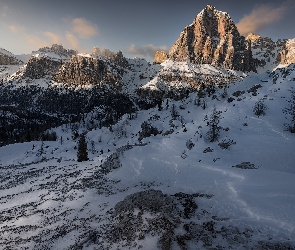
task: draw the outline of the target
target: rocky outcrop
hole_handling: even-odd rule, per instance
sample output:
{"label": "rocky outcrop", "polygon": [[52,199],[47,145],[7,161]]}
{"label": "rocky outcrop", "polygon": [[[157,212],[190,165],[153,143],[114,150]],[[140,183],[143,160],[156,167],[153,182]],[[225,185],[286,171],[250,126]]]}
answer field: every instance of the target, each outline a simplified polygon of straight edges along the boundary
{"label": "rocky outcrop", "polygon": [[0,65],[19,65],[23,63],[17,59],[13,57],[8,56],[3,54],[0,54]]}
{"label": "rocky outcrop", "polygon": [[161,63],[167,60],[168,58],[168,54],[164,51],[157,51],[155,54],[154,58],[154,62],[157,63]]}
{"label": "rocky outcrop", "polygon": [[283,64],[288,64],[295,63],[295,37],[294,39],[290,39],[286,41],[284,48],[279,55],[280,63]]}
{"label": "rocky outcrop", "polygon": [[114,72],[110,71],[106,62],[102,60],[94,58],[78,56],[73,56],[69,62],[64,63],[62,67],[58,71],[54,77],[54,80],[58,82],[63,83],[70,86],[79,86],[92,85],[99,86],[104,83],[116,86],[120,83],[118,83],[119,80],[117,76]]}
{"label": "rocky outcrop", "polygon": [[0,49],[0,65],[18,65],[23,64],[23,62],[14,57],[13,54],[6,50],[2,49]]}
{"label": "rocky outcrop", "polygon": [[37,51],[33,53],[38,53],[40,52],[46,54],[54,54],[60,57],[61,60],[69,58],[70,59],[73,55],[77,55],[77,51],[72,49],[65,49],[62,45],[54,44],[50,47],[47,47],[41,48]]}
{"label": "rocky outcrop", "polygon": [[251,32],[251,34],[250,32],[246,38],[246,40],[250,40],[251,42],[252,43],[256,41],[261,38],[261,36],[257,34],[255,34]]}
{"label": "rocky outcrop", "polygon": [[58,69],[61,65],[61,62],[53,60],[50,59],[46,57],[42,57],[32,56],[29,60],[24,71],[23,77],[27,77],[33,79],[39,79],[45,77],[46,75],[50,75],[55,74]]}
{"label": "rocky outcrop", "polygon": [[255,34],[251,33],[245,38],[251,41],[251,47],[252,55],[255,60],[256,65],[257,67],[261,67],[265,70],[270,70],[275,67],[280,63],[284,62],[286,57],[286,52],[284,49],[286,44],[286,40],[283,40],[279,39],[278,41],[274,42],[271,38],[267,37],[260,37],[262,36]]}
{"label": "rocky outcrop", "polygon": [[108,49],[101,49],[98,47],[94,47],[94,48],[91,53],[91,56],[98,58],[102,58],[110,61],[120,66],[121,67],[128,67],[128,62],[124,56],[123,55],[122,51],[119,50],[116,54]]}
{"label": "rocky outcrop", "polygon": [[220,66],[229,69],[241,70],[245,72],[250,71],[255,71],[255,66],[252,57],[250,42],[240,35],[235,24],[227,13],[219,11],[209,4],[203,11],[199,13],[191,25],[187,26],[181,34],[179,38],[169,51],[169,59],[179,61],[186,61],[201,64],[211,64],[215,66]]}

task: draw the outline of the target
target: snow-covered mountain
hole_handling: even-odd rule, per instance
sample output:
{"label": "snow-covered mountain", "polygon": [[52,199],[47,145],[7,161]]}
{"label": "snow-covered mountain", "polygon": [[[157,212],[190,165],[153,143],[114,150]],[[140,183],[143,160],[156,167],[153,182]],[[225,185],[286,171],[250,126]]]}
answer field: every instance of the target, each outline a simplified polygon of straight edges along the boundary
{"label": "snow-covered mountain", "polygon": [[[123,116],[114,126],[88,130],[87,137],[89,161],[80,163],[76,161],[77,139],[73,139],[74,131],[81,133],[94,121],[92,112],[85,115],[84,120],[70,125],[64,125],[50,130],[57,135],[57,141],[31,142],[0,147],[1,163],[1,232],[3,236],[0,244],[5,249],[18,248],[39,249],[49,245],[51,249],[68,249],[80,247],[87,249],[106,249],[125,248],[136,249],[141,246],[145,249],[172,249],[197,247],[205,249],[222,247],[240,249],[244,248],[291,249],[294,244],[295,205],[294,194],[294,134],[284,130],[284,124],[289,122],[282,110],[288,106],[294,84],[295,70],[293,65],[283,70],[279,69],[270,75],[264,74],[248,77],[229,86],[226,91],[217,89],[210,96],[207,92],[201,97],[195,92],[180,101],[164,99],[161,106]],[[210,142],[207,134],[210,129],[210,121],[214,107],[221,112],[219,116],[220,135],[217,142]],[[253,113],[253,108],[260,99],[266,107],[265,115],[258,116]]]}
{"label": "snow-covered mountain", "polygon": [[[224,41],[213,39],[217,48],[226,41],[241,41],[252,46],[247,49],[256,69],[251,72],[238,71],[236,67],[228,67],[223,63],[215,64],[210,61],[202,61],[200,65],[194,60],[179,60],[185,49],[175,50],[168,55],[158,52],[158,60],[165,58],[162,63],[150,63],[143,59],[128,59],[120,52],[114,53],[106,49],[102,50],[96,47],[91,54],[80,54],[76,51],[57,45],[39,49],[21,62],[18,57],[2,49],[0,53],[16,60],[17,64],[0,64],[0,249],[148,249],[295,249],[295,136],[295,66],[293,62],[294,40],[281,40],[277,42],[252,34],[245,39],[239,35],[228,14],[217,10],[212,6],[207,6],[196,18],[191,28],[202,24],[201,35],[202,39],[211,32],[210,39],[221,35],[214,29],[225,24],[237,36],[231,37],[221,31]],[[202,50],[200,61],[208,53]]]}

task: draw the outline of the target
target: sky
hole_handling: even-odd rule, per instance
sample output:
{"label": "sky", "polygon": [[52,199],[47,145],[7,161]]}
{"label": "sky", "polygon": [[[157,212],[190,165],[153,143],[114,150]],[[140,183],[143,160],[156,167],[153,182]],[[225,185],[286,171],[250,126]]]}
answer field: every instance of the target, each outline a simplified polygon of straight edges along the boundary
{"label": "sky", "polygon": [[85,0],[81,1],[73,0],[52,0],[48,1],[32,0],[0,0],[0,47],[5,49],[15,54],[27,54],[46,46],[50,46],[55,43],[86,53],[91,51],[95,46],[109,49],[114,52],[121,50],[126,57],[143,57],[151,61],[156,50],[168,50],[176,41],[184,27],[192,23],[197,14],[209,4],[214,6],[221,11],[228,12],[232,19],[236,23],[241,34],[245,35],[249,32],[253,32],[270,37],[275,41],[280,38],[295,38],[295,32],[295,0],[286,0],[282,1],[274,0],[250,0],[246,1],[234,0],[193,0],[171,1],[151,0],[147,1],[133,0]]}

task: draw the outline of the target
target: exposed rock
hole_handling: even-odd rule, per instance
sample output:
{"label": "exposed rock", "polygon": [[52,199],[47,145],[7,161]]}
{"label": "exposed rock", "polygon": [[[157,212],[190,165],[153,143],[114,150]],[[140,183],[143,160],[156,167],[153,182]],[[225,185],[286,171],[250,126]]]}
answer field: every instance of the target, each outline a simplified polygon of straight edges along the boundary
{"label": "exposed rock", "polygon": [[243,169],[257,169],[257,167],[253,164],[252,164],[249,162],[243,162],[240,164],[238,164],[232,167]]}
{"label": "exposed rock", "polygon": [[255,34],[251,32],[251,34],[250,32],[246,38],[246,40],[250,40],[251,42],[252,43],[256,41],[261,38],[261,36],[257,34]]}
{"label": "exposed rock", "polygon": [[77,55],[77,51],[72,49],[65,49],[62,45],[54,44],[50,47],[47,47],[41,48],[37,51],[35,53],[41,52],[46,54],[51,53],[55,54],[59,56],[61,60],[64,59],[71,58],[71,56],[76,55]]}
{"label": "exposed rock", "polygon": [[120,168],[121,167],[120,158],[119,160],[120,154],[121,156],[123,152],[129,150],[133,148],[133,146],[129,145],[125,145],[127,146],[123,146],[117,149],[116,152],[115,152],[109,156],[107,158],[104,163],[100,165],[100,167],[105,174],[110,172],[114,169]]}
{"label": "exposed rock", "polygon": [[168,54],[164,51],[156,51],[154,58],[154,62],[157,63],[161,63],[167,60],[168,58]]}
{"label": "exposed rock", "polygon": [[93,57],[102,58],[110,61],[113,62],[122,67],[127,67],[129,66],[127,61],[125,57],[123,55],[122,51],[119,51],[116,53],[113,52],[108,49],[101,49],[98,47],[94,47],[94,48],[91,53],[91,54]]}
{"label": "exposed rock", "polygon": [[[145,98],[150,98],[151,100],[160,99],[163,97],[178,100],[182,99],[188,96],[189,92],[198,91],[202,87],[220,86],[220,87],[235,81],[240,77],[240,75],[229,70],[219,67],[213,67],[209,65],[198,65],[193,63],[183,62],[179,62],[173,61],[169,59],[160,65],[163,67],[153,79],[145,85],[137,89],[137,93],[140,97]],[[211,74],[208,74],[208,68],[212,69]]]}
{"label": "exposed rock", "polygon": [[79,56],[73,56],[70,61],[63,64],[55,75],[54,80],[71,86],[92,85],[99,86],[104,83],[106,83],[114,86],[119,87],[119,80],[113,71],[109,71],[108,67],[105,61],[98,59]]}
{"label": "exposed rock", "polygon": [[129,66],[128,62],[124,56],[122,52],[123,51],[118,51],[115,55],[114,59],[114,63],[121,67],[126,68]]}
{"label": "exposed rock", "polygon": [[179,38],[169,51],[169,58],[173,60],[194,62],[200,64],[211,64],[215,66],[221,66],[228,69],[232,69],[244,71],[255,71],[255,65],[252,58],[250,42],[240,35],[234,23],[228,14],[217,10],[212,5],[207,5],[203,11],[199,13],[191,25],[187,26],[181,34]]}
{"label": "exposed rock", "polygon": [[175,235],[175,229],[180,225],[182,221],[187,219],[194,215],[195,211],[198,207],[194,200],[196,196],[182,193],[175,194],[175,197],[164,194],[159,190],[149,189],[151,190],[142,191],[129,195],[122,201],[116,204],[112,213],[113,221],[112,225],[110,225],[107,234],[107,242],[114,243],[126,242],[126,245],[131,245],[135,241],[145,239],[146,236],[158,236],[158,245],[160,250],[167,250],[171,249],[173,243],[178,239],[180,235]]}
{"label": "exposed rock", "polygon": [[252,41],[251,45],[252,55],[255,60],[256,66],[263,67],[267,66],[266,67],[265,69],[271,69],[275,67],[283,60],[284,60],[284,53],[285,52],[281,53],[282,51],[285,47],[286,40],[279,40],[275,43],[271,38],[258,36],[260,35],[249,34],[246,38]]}
{"label": "exposed rock", "polygon": [[26,66],[24,73],[24,77],[27,77],[33,79],[38,79],[43,77],[46,75],[51,75],[56,73],[58,69],[61,65],[61,61],[51,60],[52,59],[46,57],[42,57],[32,56],[29,60]]}
{"label": "exposed rock", "polygon": [[208,147],[202,152],[205,153],[214,152],[214,149],[210,148],[212,147]]}
{"label": "exposed rock", "polygon": [[141,126],[142,131],[139,132],[139,136],[138,140],[141,141],[142,141],[143,138],[150,137],[152,135],[156,136],[156,135],[161,133],[161,131],[160,131],[155,127],[154,127],[149,123],[145,121],[145,122],[142,123]]}
{"label": "exposed rock", "polygon": [[290,39],[286,41],[285,47],[281,52],[279,56],[280,56],[280,63],[283,64],[288,64],[295,63],[295,37],[294,39]]}
{"label": "exposed rock", "polygon": [[23,62],[17,59],[13,54],[6,50],[2,49],[0,49],[0,65],[18,65],[23,64]]}

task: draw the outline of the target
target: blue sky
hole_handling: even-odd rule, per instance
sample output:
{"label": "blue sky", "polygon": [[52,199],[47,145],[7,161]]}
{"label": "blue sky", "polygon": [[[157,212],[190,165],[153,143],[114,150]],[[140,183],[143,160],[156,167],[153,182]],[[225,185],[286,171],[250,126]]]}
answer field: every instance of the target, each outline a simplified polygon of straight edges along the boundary
{"label": "blue sky", "polygon": [[63,44],[66,48],[73,48],[83,52],[90,52],[95,45],[101,48],[107,48],[115,52],[120,50],[128,57],[140,56],[150,59],[156,49],[167,50],[172,46],[185,26],[190,24],[196,16],[207,4],[211,4],[219,10],[228,12],[239,28],[241,33],[245,33],[250,30],[264,36],[268,36],[276,40],[280,38],[295,38],[295,32],[294,25],[295,21],[294,8],[295,0],[288,0],[281,2],[276,0],[270,1],[261,0],[251,1],[226,0],[222,1],[218,0],[205,1],[201,0],[163,1],[156,0],[144,1],[133,0],[117,1],[113,0],[105,1],[98,0],[94,1],[56,0],[45,1],[35,0],[0,0],[0,47],[5,48],[15,54],[28,53],[41,47],[49,46],[53,43]]}

